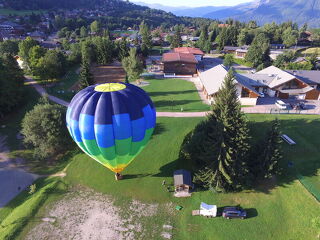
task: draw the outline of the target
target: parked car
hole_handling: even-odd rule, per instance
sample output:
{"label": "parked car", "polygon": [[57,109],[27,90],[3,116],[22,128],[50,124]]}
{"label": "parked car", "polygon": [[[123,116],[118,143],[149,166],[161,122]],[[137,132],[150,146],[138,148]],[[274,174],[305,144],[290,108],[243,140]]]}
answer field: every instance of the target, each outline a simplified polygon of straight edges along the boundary
{"label": "parked car", "polygon": [[246,211],[240,207],[225,207],[222,213],[222,215],[224,218],[231,219],[236,218],[245,219],[247,214],[246,215]]}
{"label": "parked car", "polygon": [[285,103],[281,100],[277,100],[275,104],[279,109],[281,109],[285,110],[289,108],[289,105]]}

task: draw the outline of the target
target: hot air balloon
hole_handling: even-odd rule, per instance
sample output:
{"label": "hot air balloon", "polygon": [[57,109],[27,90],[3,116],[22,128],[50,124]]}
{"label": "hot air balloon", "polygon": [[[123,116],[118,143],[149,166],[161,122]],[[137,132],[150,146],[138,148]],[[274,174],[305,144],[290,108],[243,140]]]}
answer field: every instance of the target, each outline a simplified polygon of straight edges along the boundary
{"label": "hot air balloon", "polygon": [[104,84],[92,85],[82,90],[75,95],[68,108],[66,117],[67,127],[73,139],[84,152],[99,163],[116,173],[116,179],[121,178],[121,173],[134,159],[142,150],[149,140],[154,130],[156,123],[156,112],[153,104],[150,98],[145,91],[135,85],[124,83],[106,83]]}

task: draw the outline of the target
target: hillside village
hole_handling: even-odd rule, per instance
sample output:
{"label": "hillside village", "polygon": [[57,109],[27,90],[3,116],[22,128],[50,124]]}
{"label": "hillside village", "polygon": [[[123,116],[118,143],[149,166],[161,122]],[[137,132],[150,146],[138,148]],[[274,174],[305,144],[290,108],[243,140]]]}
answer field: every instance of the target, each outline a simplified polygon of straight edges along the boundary
{"label": "hillside village", "polygon": [[293,21],[260,25],[256,21],[218,20],[203,18],[179,17],[167,12],[137,5],[127,1],[81,1],[75,9],[72,1],[57,1],[53,8],[51,0],[44,1],[42,5],[32,0],[23,8],[23,1],[0,1],[0,113],[0,239],[227,239],[260,239],[264,240],[318,239],[320,232],[320,171],[318,134],[320,134],[320,29],[297,24]]}

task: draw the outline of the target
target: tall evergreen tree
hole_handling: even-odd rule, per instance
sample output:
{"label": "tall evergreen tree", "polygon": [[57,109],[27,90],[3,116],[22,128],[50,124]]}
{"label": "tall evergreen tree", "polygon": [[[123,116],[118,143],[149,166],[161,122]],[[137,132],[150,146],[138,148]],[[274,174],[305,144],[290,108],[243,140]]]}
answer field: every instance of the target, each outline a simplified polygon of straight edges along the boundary
{"label": "tall evergreen tree", "polygon": [[198,47],[202,50],[205,51],[206,45],[209,38],[208,33],[208,28],[207,26],[203,26],[201,29],[201,33],[199,39],[197,43]]}
{"label": "tall evergreen tree", "polygon": [[83,89],[93,84],[94,84],[94,79],[92,73],[90,71],[90,64],[88,60],[89,59],[84,58],[82,61],[80,75],[80,81],[79,88],[82,89]]}
{"label": "tall evergreen tree", "polygon": [[241,111],[241,105],[239,101],[235,84],[234,79],[233,69],[230,69],[224,81],[223,85],[219,91],[215,99],[215,102],[212,107],[211,120],[215,126],[215,131],[210,133],[214,136],[212,142],[209,141],[205,147],[211,149],[214,153],[215,157],[211,159],[211,163],[199,171],[196,175],[196,179],[217,191],[230,191],[239,189],[245,183],[248,172],[247,161],[248,152],[250,148],[249,143],[249,132],[246,119]]}
{"label": "tall evergreen tree", "polygon": [[260,143],[258,147],[257,145],[256,152],[253,157],[253,166],[250,166],[250,171],[251,169],[252,175],[256,178],[269,178],[275,174],[279,174],[281,171],[279,163],[282,158],[281,141],[282,143],[280,128],[280,124],[278,119],[275,119],[272,123],[271,129],[267,133],[266,138],[263,143]]}
{"label": "tall evergreen tree", "polygon": [[171,48],[175,48],[183,46],[182,45],[182,40],[180,31],[179,27],[178,29],[177,27],[174,35],[172,39],[171,46]]}
{"label": "tall evergreen tree", "polygon": [[245,58],[246,60],[247,61],[252,63],[254,67],[256,67],[262,64],[266,66],[269,64],[270,60],[269,53],[270,55],[270,42],[266,35],[263,33],[259,33],[254,39],[250,47],[249,48]]}
{"label": "tall evergreen tree", "polygon": [[142,52],[144,56],[147,56],[149,52],[149,51],[152,47],[152,37],[148,26],[144,21],[140,24],[140,28],[139,33],[140,33],[142,42],[141,47]]}
{"label": "tall evergreen tree", "polygon": [[131,48],[130,51],[129,56],[124,58],[122,61],[122,64],[125,70],[130,81],[133,81],[139,79],[140,75],[143,71],[143,66],[140,60],[137,55],[137,51],[136,48]]}

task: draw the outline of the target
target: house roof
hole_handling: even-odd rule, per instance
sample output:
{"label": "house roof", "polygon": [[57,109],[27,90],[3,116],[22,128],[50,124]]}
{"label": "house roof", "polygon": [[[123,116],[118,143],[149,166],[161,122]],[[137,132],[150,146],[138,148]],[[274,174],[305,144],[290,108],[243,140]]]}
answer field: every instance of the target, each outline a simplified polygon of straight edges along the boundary
{"label": "house roof", "polygon": [[270,66],[256,73],[257,74],[268,74],[271,78],[273,75],[274,79],[267,85],[271,88],[273,88],[283,84],[292,80],[296,78],[295,76],[274,66]]}
{"label": "house roof", "polygon": [[228,72],[227,71],[223,65],[218,65],[206,71],[200,73],[200,80],[205,88],[208,95],[211,95],[217,93],[222,85],[223,82]]}
{"label": "house roof", "polygon": [[162,62],[166,63],[169,62],[177,62],[194,63],[198,63],[198,62],[193,54],[187,53],[169,52],[171,53],[164,53],[162,57]]}
{"label": "house roof", "polygon": [[225,46],[223,50],[236,51],[238,48],[239,50],[239,47],[229,46]]}
{"label": "house roof", "polygon": [[183,185],[187,185],[192,186],[193,184],[192,185],[191,173],[189,171],[182,169],[180,170],[176,170],[174,173],[174,185],[176,186]]}
{"label": "house roof", "polygon": [[271,83],[274,78],[274,76],[271,76],[267,74],[260,74],[244,73],[240,73],[242,74],[237,74],[239,75],[244,78],[245,78],[247,82],[249,82],[251,86],[267,86]]}
{"label": "house roof", "polygon": [[307,84],[320,84],[320,71],[312,70],[285,70],[289,73],[295,76]]}
{"label": "house roof", "polygon": [[[228,73],[227,69],[222,65],[217,65],[217,66],[210,69],[204,72],[200,73],[200,80],[204,86],[209,96],[210,95],[217,93],[221,87],[223,82],[225,78]],[[259,94],[254,88],[251,84],[252,82],[250,84],[250,79],[243,77],[239,74],[235,73],[235,79],[237,83],[259,95]]]}
{"label": "house roof", "polygon": [[280,90],[280,92],[285,93],[292,95],[295,95],[304,94],[310,91],[314,90],[314,88],[309,86],[306,87],[301,89],[284,89]]}
{"label": "house roof", "polygon": [[177,53],[188,53],[196,55],[204,55],[204,52],[197,48],[185,47],[180,47],[178,48],[174,48],[174,50],[173,51]]}

